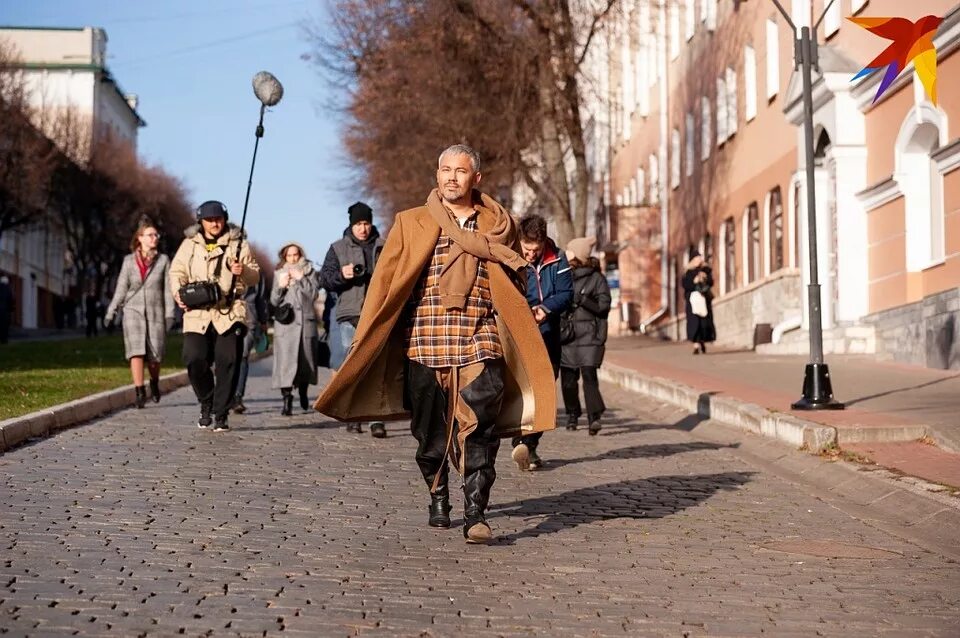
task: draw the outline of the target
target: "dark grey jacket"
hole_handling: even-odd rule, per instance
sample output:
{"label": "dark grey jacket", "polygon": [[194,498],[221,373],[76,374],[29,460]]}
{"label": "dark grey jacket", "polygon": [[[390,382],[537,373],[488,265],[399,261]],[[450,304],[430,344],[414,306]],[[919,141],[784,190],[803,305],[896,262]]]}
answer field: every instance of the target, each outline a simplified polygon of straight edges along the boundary
{"label": "dark grey jacket", "polygon": [[[337,293],[336,321],[340,322],[349,321],[355,322],[359,318],[370,278],[385,242],[374,225],[367,241],[361,242],[354,237],[350,227],[346,228],[343,238],[333,243],[328,251],[321,270],[320,279],[322,287],[331,292]],[[351,279],[344,279],[341,270],[343,265],[350,264],[364,264],[367,274]]]}
{"label": "dark grey jacket", "polygon": [[579,266],[573,272],[573,305],[572,310],[576,336],[573,342],[562,346],[561,366],[570,368],[591,367],[599,367],[603,361],[607,336],[607,318],[611,305],[611,299],[609,287],[605,277],[595,268],[587,266]]}

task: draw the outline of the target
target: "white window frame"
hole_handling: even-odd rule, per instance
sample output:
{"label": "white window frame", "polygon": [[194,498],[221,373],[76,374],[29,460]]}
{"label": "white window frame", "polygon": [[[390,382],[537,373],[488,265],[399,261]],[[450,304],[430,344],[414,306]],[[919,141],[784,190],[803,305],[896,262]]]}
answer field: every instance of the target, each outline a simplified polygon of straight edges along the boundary
{"label": "white window frame", "polygon": [[650,114],[650,90],[654,83],[655,74],[648,60],[654,57],[655,53],[654,48],[650,46],[651,37],[650,32],[650,12],[649,3],[644,2],[640,6],[638,13],[639,24],[638,43],[639,43],[636,60],[637,77],[638,109],[641,115],[645,117]]}
{"label": "white window frame", "polygon": [[851,0],[851,14],[855,14],[866,6],[869,0]]}
{"label": "white window frame", "polygon": [[672,128],[670,136],[670,184],[672,189],[676,189],[680,186],[681,164],[681,150],[680,133],[677,128]]}
{"label": "white window frame", "polygon": [[727,138],[732,137],[738,129],[738,88],[737,73],[733,67],[726,68],[726,75],[725,79],[727,91],[727,101],[726,106],[728,119],[727,132]]}
{"label": "white window frame", "polygon": [[834,0],[833,4],[829,8],[824,18],[823,22],[825,37],[829,37],[838,32],[841,26],[842,20],[842,0]]}
{"label": "white window frame", "polygon": [[670,60],[676,60],[680,54],[680,6],[672,2],[668,8],[669,15],[668,17],[669,49]]}
{"label": "white window frame", "polygon": [[701,96],[701,160],[706,160],[710,157],[713,145],[712,126],[712,112],[710,96]]}
{"label": "white window frame", "polygon": [[654,154],[649,154],[649,170],[650,174],[649,181],[649,199],[651,204],[658,204],[660,201],[660,174],[658,157]]}
{"label": "white window frame", "polygon": [[637,205],[642,205],[647,201],[646,178],[644,167],[638,167],[636,175],[637,191],[637,196],[638,200]]}
{"label": "white window frame", "polygon": [[768,100],[773,99],[779,93],[780,83],[780,49],[779,30],[778,23],[773,19],[768,19],[765,24],[766,58],[766,95]]}
{"label": "white window frame", "polygon": [[791,18],[798,31],[805,26],[811,26],[810,21],[811,8],[810,7],[811,0],[792,0],[791,7]]}
{"label": "white window frame", "polygon": [[695,159],[695,122],[693,112],[688,112],[685,116],[685,174],[688,178],[693,175]]}
{"label": "white window frame", "polygon": [[746,45],[744,49],[744,99],[745,121],[748,122],[752,121],[757,115],[757,80],[756,53],[751,45]]}
{"label": "white window frame", "polygon": [[694,37],[696,30],[696,13],[695,9],[696,5],[696,0],[685,0],[684,5],[685,11],[684,22],[685,38],[688,42]]}
{"label": "white window frame", "polygon": [[719,0],[701,0],[701,20],[709,31],[713,31],[716,29],[717,19],[717,4]]}
{"label": "white window frame", "polygon": [[718,147],[722,145],[728,139],[727,129],[728,123],[727,103],[726,99],[727,93],[725,78],[725,74],[721,73],[716,82],[716,94],[717,98],[716,105],[716,142]]}

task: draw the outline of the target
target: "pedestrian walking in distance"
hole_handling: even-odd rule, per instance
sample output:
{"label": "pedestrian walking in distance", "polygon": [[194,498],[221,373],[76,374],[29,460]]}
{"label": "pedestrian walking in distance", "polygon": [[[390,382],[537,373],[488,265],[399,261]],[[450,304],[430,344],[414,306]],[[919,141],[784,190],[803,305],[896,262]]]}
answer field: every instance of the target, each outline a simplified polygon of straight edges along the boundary
{"label": "pedestrian walking in distance", "polygon": [[[554,380],[558,377],[561,355],[561,347],[559,335],[560,319],[571,303],[573,295],[571,270],[565,254],[557,248],[555,243],[547,234],[546,220],[541,215],[528,215],[520,220],[520,243],[523,257],[528,263],[527,274],[526,297],[533,316],[537,324],[549,356]],[[512,440],[512,458],[522,472],[539,469],[544,465],[537,451],[543,432],[538,432],[516,437]]]}
{"label": "pedestrian walking in distance", "polygon": [[[199,427],[203,429],[213,426],[214,431],[229,431],[228,414],[236,389],[246,327],[246,306],[243,296],[248,287],[258,283],[260,276],[259,267],[238,227],[228,223],[228,212],[223,203],[210,199],[200,205],[196,212],[197,224],[186,228],[185,237],[173,259],[170,269],[170,287],[176,302],[183,310],[183,357],[190,381],[200,405]],[[181,298],[180,291],[187,283],[209,282],[220,290],[220,299],[212,305],[190,309]]]}
{"label": "pedestrian walking in distance", "polygon": [[416,460],[431,495],[427,525],[442,528],[451,526],[448,469],[451,462],[463,478],[463,534],[468,543],[486,543],[493,537],[485,515],[496,474],[495,461],[502,437],[554,428],[557,393],[549,373],[549,358],[521,289],[525,273],[513,218],[496,201],[474,189],[481,179],[479,154],[465,145],[454,145],[439,155],[436,188],[428,195],[426,204],[397,214],[369,288],[351,351],[314,406],[322,413],[344,421],[411,419],[411,431],[418,443]]}
{"label": "pedestrian walking in distance", "polygon": [[[344,352],[349,350],[354,339],[362,309],[372,277],[378,265],[378,259],[385,244],[373,222],[372,209],[364,202],[356,202],[348,208],[349,226],[344,230],[342,238],[331,245],[326,255],[321,272],[321,285],[328,291],[337,294],[336,319]],[[384,438],[386,434],[384,423],[375,420],[369,424],[371,435],[376,438]],[[362,429],[360,421],[346,424],[347,431],[361,433]]]}
{"label": "pedestrian walking in distance", "polygon": [[136,408],[143,408],[147,398],[144,382],[144,365],[149,370],[151,399],[155,402],[160,401],[159,373],[165,350],[166,333],[172,328],[174,317],[174,300],[167,283],[170,266],[169,258],[157,250],[160,235],[156,227],[148,221],[140,221],[131,241],[131,253],[124,258],[113,297],[106,311],[104,319],[107,324],[112,324],[118,312],[122,311],[122,324],[126,358],[128,359],[136,395]]}
{"label": "pedestrian walking in distance", "polygon": [[695,344],[694,355],[707,353],[705,344],[716,340],[716,331],[713,318],[712,305],[712,291],[713,281],[712,270],[705,262],[699,252],[693,251],[682,280],[685,299],[686,323],[687,339]]}
{"label": "pedestrian walking in distance", "polygon": [[242,414],[247,410],[243,400],[249,373],[249,358],[257,343],[261,339],[266,339],[267,327],[269,316],[264,281],[261,276],[256,285],[248,287],[244,295],[244,301],[246,305],[246,320],[247,332],[245,336],[241,352],[241,360],[237,386],[231,410],[236,414]]}
{"label": "pedestrian walking in distance", "polygon": [[560,374],[562,395],[567,417],[566,429],[575,431],[582,412],[579,396],[579,379],[583,378],[583,392],[586,406],[589,435],[597,435],[601,428],[601,419],[605,406],[600,390],[597,372],[603,361],[607,336],[607,318],[611,305],[611,298],[609,286],[601,271],[599,261],[590,255],[596,239],[582,237],[571,240],[567,245],[566,254],[572,267],[573,289],[573,304],[564,317],[561,333],[562,349]]}
{"label": "pedestrian walking in distance", "polygon": [[[291,242],[283,246],[279,253],[280,260],[274,273],[270,302],[277,310],[274,325],[273,387],[281,390],[283,404],[280,414],[288,416],[292,414],[293,399],[292,388],[297,387],[300,406],[305,411],[309,409],[308,386],[317,384],[317,365],[315,359],[318,335],[317,317],[314,304],[318,288],[318,275],[299,243]],[[280,308],[287,305],[290,309]]]}

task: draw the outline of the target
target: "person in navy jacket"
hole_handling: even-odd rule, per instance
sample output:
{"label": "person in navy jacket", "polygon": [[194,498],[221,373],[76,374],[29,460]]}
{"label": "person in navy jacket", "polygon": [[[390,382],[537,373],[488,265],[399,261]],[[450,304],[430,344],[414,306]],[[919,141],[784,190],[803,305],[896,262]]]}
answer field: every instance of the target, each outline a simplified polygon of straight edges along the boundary
{"label": "person in navy jacket", "polygon": [[[546,220],[540,215],[530,214],[520,220],[520,239],[522,254],[529,264],[526,297],[544,340],[553,369],[555,380],[559,373],[561,355],[560,332],[559,328],[561,314],[571,306],[573,295],[572,271],[565,254],[547,234]],[[542,468],[542,461],[537,453],[538,444],[543,432],[514,438],[512,457],[522,472]]]}

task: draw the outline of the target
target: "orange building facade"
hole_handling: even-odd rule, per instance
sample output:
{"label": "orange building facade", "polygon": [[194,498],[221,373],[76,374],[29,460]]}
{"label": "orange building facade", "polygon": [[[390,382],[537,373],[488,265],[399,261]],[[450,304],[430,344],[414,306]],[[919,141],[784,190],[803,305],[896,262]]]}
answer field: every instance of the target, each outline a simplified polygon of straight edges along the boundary
{"label": "orange building facade", "polygon": [[[793,34],[770,0],[625,0],[607,28],[609,159],[597,169],[598,186],[607,194],[602,242],[620,270],[622,318],[631,328],[671,338],[683,338],[683,293],[678,284],[691,251],[701,252],[714,269],[714,314],[720,343],[775,353],[806,353],[808,344],[806,290],[810,273],[801,79],[793,60]],[[937,368],[960,368],[960,134],[960,55],[960,6],[940,0],[909,4],[890,0],[836,0],[819,28],[819,68],[813,78],[817,250],[825,353],[864,352]],[[938,52],[938,105],[931,104],[910,65],[882,97],[874,101],[882,71],[852,83],[852,77],[890,43],[843,18],[853,15],[917,19],[930,13],[945,18],[933,40]],[[824,11],[821,0],[782,0],[797,26],[809,25]]]}

